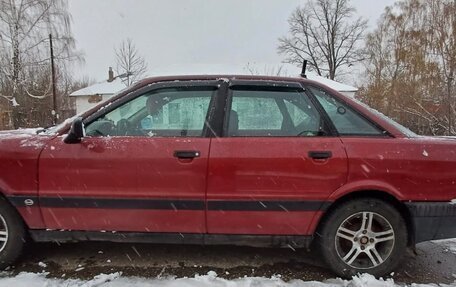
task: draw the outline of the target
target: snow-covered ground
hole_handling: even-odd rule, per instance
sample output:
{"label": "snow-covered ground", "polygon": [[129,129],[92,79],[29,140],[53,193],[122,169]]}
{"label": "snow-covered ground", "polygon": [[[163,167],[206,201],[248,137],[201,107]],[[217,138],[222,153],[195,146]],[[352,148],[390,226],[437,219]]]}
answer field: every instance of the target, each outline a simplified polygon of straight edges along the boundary
{"label": "snow-covered ground", "polygon": [[[100,274],[89,280],[77,279],[69,279],[64,275],[59,278],[48,278],[49,273],[45,271],[48,265],[40,261],[36,264],[44,270],[40,273],[22,272],[17,275],[12,275],[11,271],[0,272],[0,287],[55,287],[59,286],[72,287],[121,287],[125,286],[140,287],[152,286],[167,287],[206,287],[210,286],[221,287],[237,287],[241,286],[256,287],[344,287],[393,287],[397,286],[424,287],[456,287],[456,262],[454,262],[454,283],[450,284],[423,284],[411,283],[416,281],[410,280],[408,285],[389,279],[375,279],[372,275],[364,274],[355,277],[350,280],[334,279],[330,279],[322,281],[308,281],[298,280],[284,281],[280,275],[276,275],[271,277],[244,277],[230,280],[222,278],[224,276],[218,276],[213,270],[203,275],[196,275],[192,277],[177,278],[170,276],[158,276],[154,278],[132,277],[122,276],[122,272],[115,272],[108,274]],[[451,253],[456,254],[456,239],[435,241],[431,244],[436,244],[445,253]]]}
{"label": "snow-covered ground", "polygon": [[[456,254],[456,239],[451,239],[447,240],[436,241],[434,242],[446,248],[445,250],[452,253]],[[456,266],[456,261],[455,264]],[[456,267],[455,268],[456,270]]]}
{"label": "snow-covered ground", "polygon": [[[355,277],[351,280],[333,279],[320,282],[312,281],[306,282],[299,280],[293,280],[285,283],[279,276],[269,278],[249,277],[232,280],[218,278],[216,273],[212,271],[205,275],[192,278],[162,278],[158,279],[132,278],[122,277],[120,273],[106,274],[101,274],[95,277],[91,280],[86,281],[75,279],[47,279],[45,273],[40,274],[32,273],[22,273],[14,277],[8,277],[0,279],[0,286],[11,287],[55,287],[59,286],[72,287],[121,287],[125,286],[138,287],[154,286],[165,287],[207,287],[211,286],[222,287],[237,287],[242,286],[257,287],[343,287],[382,287],[405,286],[401,284],[396,284],[392,279],[382,280],[377,280],[372,275],[365,274]],[[456,286],[456,284],[449,285],[417,284],[413,284],[409,286],[418,287],[438,286],[445,287]]]}

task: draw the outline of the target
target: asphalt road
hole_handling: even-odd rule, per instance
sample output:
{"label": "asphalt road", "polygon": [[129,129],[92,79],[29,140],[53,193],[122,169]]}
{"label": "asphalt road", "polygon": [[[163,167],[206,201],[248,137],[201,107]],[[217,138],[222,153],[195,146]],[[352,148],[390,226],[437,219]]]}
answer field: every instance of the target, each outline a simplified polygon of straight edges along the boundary
{"label": "asphalt road", "polygon": [[[30,246],[16,266],[11,267],[11,271],[15,274],[23,271],[34,272],[49,271],[49,277],[56,277],[88,279],[101,273],[121,272],[126,276],[156,277],[175,276],[179,277],[201,275],[213,270],[221,277],[229,279],[247,276],[266,276],[279,275],[285,280],[295,279],[310,280],[322,280],[334,277],[324,266],[315,252],[310,251],[286,249],[269,249],[227,246],[212,246],[206,247],[196,246],[134,244],[128,244],[93,242],[82,243],[52,244],[34,244]],[[416,253],[408,252],[403,264],[391,276],[396,282],[409,283],[452,283],[456,281],[456,251],[441,243],[429,242],[417,245]]]}

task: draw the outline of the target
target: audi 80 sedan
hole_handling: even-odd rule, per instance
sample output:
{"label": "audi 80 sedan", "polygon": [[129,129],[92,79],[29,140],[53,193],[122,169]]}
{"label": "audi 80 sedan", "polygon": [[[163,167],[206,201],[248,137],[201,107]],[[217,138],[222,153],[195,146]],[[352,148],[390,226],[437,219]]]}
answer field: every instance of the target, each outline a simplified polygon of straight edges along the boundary
{"label": "audi 80 sedan", "polygon": [[422,241],[456,237],[456,141],[449,138],[421,137],[360,103],[318,83],[302,78],[235,76],[182,76],[151,78],[141,81],[91,110],[60,125],[48,129],[0,132],[0,267],[5,268],[18,258],[26,242],[95,240],[187,244],[222,244],[295,248],[318,248],[327,264],[335,274],[345,277],[361,272],[381,276],[389,273],[399,264],[407,249]]}

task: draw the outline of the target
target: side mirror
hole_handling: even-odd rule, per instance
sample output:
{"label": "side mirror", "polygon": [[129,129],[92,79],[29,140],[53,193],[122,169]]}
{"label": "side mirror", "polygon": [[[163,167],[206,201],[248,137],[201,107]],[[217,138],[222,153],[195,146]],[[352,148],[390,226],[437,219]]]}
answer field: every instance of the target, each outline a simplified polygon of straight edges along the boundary
{"label": "side mirror", "polygon": [[84,129],[84,125],[81,117],[77,117],[72,123],[70,130],[68,134],[64,139],[64,143],[70,144],[79,143],[84,136],[85,134]]}

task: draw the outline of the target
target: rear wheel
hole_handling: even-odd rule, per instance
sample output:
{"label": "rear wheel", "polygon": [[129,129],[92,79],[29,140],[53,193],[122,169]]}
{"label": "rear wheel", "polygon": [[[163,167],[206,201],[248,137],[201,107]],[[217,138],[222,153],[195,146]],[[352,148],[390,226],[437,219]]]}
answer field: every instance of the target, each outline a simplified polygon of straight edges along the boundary
{"label": "rear wheel", "polygon": [[407,231],[405,222],[400,213],[393,206],[386,202],[378,199],[366,199],[350,200],[338,206],[328,214],[319,232],[321,251],[329,267],[338,275],[344,277],[349,277],[359,273],[369,273],[375,276],[383,276],[391,272],[400,262],[407,247]]}
{"label": "rear wheel", "polygon": [[16,211],[4,198],[0,197],[0,269],[3,269],[12,264],[19,256],[22,252],[25,243],[26,235],[24,224]]}

